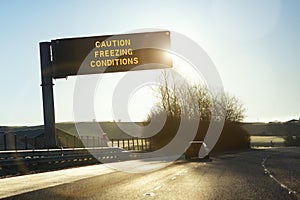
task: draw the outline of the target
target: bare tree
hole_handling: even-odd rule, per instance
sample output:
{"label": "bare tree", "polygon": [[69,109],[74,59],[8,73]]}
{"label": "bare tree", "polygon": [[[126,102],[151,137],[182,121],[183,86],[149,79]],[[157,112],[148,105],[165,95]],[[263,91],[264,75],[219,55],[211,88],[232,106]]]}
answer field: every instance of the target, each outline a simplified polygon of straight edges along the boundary
{"label": "bare tree", "polygon": [[209,121],[212,117],[216,119],[224,117],[227,122],[241,122],[244,118],[244,114],[245,110],[243,106],[240,102],[236,97],[232,95],[219,92],[218,95],[212,95],[207,87],[203,85],[197,84],[190,84],[177,78],[174,74],[164,71],[160,78],[161,84],[156,91],[158,96],[160,100],[157,108],[154,109],[158,112],[161,108],[166,112],[168,116],[173,117],[182,117],[193,118],[197,117],[202,121]]}
{"label": "bare tree", "polygon": [[216,151],[222,151],[237,148],[249,148],[250,144],[250,136],[239,124],[233,122],[239,122],[243,120],[245,110],[239,100],[235,96],[218,92],[212,93],[206,86],[199,84],[190,84],[187,82],[182,80],[175,75],[173,75],[164,71],[160,77],[161,85],[155,91],[160,100],[157,107],[153,108],[152,111],[148,117],[148,122],[152,119],[159,119],[162,115],[163,111],[167,113],[167,120],[160,132],[152,137],[153,147],[154,149],[158,149],[169,143],[175,135],[180,122],[180,118],[191,119],[200,119],[199,126],[195,139],[198,140],[202,140],[205,136],[211,120],[220,121],[225,118],[225,124],[219,139],[213,150]]}
{"label": "bare tree", "polygon": [[176,84],[174,84],[174,79],[173,75],[172,78],[173,82],[169,83],[169,74],[165,71],[163,71],[161,78],[161,82],[164,83],[160,85],[158,89],[161,105],[160,106],[166,111],[169,116],[176,117],[180,116],[181,110],[178,99],[179,98],[178,95],[179,89],[178,89]]}

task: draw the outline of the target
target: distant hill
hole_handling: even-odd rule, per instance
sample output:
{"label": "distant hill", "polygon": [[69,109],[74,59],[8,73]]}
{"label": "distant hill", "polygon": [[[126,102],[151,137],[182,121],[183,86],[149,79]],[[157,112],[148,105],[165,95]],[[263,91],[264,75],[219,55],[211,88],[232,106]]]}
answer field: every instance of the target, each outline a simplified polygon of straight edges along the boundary
{"label": "distant hill", "polygon": [[[68,144],[79,144],[81,139],[85,141],[89,140],[93,141],[95,139],[97,142],[101,137],[104,132],[109,139],[129,139],[133,137],[137,137],[143,132],[140,130],[134,132],[133,123],[129,122],[81,122],[76,124],[71,122],[69,123],[57,123],[56,126],[57,137],[60,144],[63,144],[63,146],[68,146]],[[21,127],[6,127],[2,126],[0,129],[0,150],[5,149],[4,139],[5,137],[6,149],[14,149],[16,144],[19,149],[24,149],[26,141],[25,136],[27,139],[27,144],[28,148],[42,148],[44,145],[44,130],[43,126],[35,126],[29,127],[25,126]],[[118,123],[126,129],[131,135],[126,134],[125,132],[118,127]],[[137,121],[137,125],[143,126],[143,123]],[[15,142],[15,137],[16,139],[17,142]]]}
{"label": "distant hill", "polygon": [[11,132],[16,133],[14,132],[19,132],[19,134],[26,134],[27,131],[30,132],[32,131],[43,130],[43,126],[41,125],[39,126],[0,126],[0,134],[3,134]]}
{"label": "distant hill", "polygon": [[[72,122],[67,123],[57,123],[56,126],[58,132],[62,132],[71,136],[78,136],[78,130],[80,130],[80,136],[100,136],[101,130],[106,133],[109,138],[114,139],[125,139],[133,137],[127,134],[122,130],[118,126],[116,122],[81,122],[76,124]],[[242,123],[242,127],[252,135],[285,135],[289,134],[294,135],[300,135],[300,120],[295,119],[285,122],[255,123]],[[0,137],[4,134],[16,134],[20,136],[36,137],[42,135],[44,132],[42,124],[41,126],[20,126],[14,127],[4,126],[0,126]],[[139,135],[138,133],[134,133],[134,129],[132,127],[132,122],[118,122],[127,129],[130,133]],[[136,122],[137,125],[143,126],[143,122]],[[136,132],[141,132],[140,130]]]}
{"label": "distant hill", "polygon": [[248,131],[250,135],[262,135],[260,136],[269,135],[274,135],[281,136],[290,134],[295,136],[298,135],[300,136],[300,120],[289,120],[291,121],[284,122],[280,122],[260,123],[242,123],[242,127],[247,131]]}
{"label": "distant hill", "polygon": [[[134,136],[126,134],[124,131],[119,128],[118,124],[119,124],[124,127],[130,133],[138,135],[142,131],[136,131],[139,133],[134,133],[133,123],[131,122],[81,122],[76,124],[72,123],[60,123],[56,124],[57,131],[58,130],[59,130],[71,135],[76,136],[94,136],[98,137],[103,135],[101,134],[105,132],[109,139],[126,139],[131,138]],[[143,123],[139,122],[135,123],[140,126],[143,126]]]}
{"label": "distant hill", "polygon": [[[78,143],[82,138],[101,138],[103,133],[106,133],[106,136],[110,139],[128,139],[134,137],[132,136],[138,137],[143,132],[139,129],[135,130],[132,122],[81,122],[76,124],[71,122],[69,123],[57,123],[56,127],[58,139],[63,143],[67,143],[74,142]],[[27,137],[28,148],[36,147],[39,148],[43,147],[44,139],[44,130],[43,126],[24,126],[16,127],[0,126],[0,150],[5,149],[4,138],[6,141],[6,148],[14,148],[15,144],[15,137],[17,140],[17,145],[20,149],[25,147],[25,137]],[[289,134],[294,136],[298,135],[300,136],[300,120],[291,120],[286,122],[257,123],[242,123],[242,127],[252,136],[284,136]],[[127,134],[119,128],[118,123],[124,127],[131,135]],[[143,124],[144,123],[140,122],[135,123],[142,129]]]}

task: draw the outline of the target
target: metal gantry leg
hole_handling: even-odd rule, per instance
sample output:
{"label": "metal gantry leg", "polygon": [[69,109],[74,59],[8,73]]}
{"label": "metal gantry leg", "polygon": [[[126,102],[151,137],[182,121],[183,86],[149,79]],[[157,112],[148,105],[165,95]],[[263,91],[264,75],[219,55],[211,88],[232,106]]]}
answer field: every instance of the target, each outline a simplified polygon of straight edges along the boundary
{"label": "metal gantry leg", "polygon": [[54,103],[53,90],[52,73],[51,64],[50,43],[51,42],[42,42],[38,45],[40,45],[40,58],[41,66],[42,92],[43,104],[44,126],[44,134],[45,140],[44,147],[47,148],[57,148],[57,142],[55,124]]}

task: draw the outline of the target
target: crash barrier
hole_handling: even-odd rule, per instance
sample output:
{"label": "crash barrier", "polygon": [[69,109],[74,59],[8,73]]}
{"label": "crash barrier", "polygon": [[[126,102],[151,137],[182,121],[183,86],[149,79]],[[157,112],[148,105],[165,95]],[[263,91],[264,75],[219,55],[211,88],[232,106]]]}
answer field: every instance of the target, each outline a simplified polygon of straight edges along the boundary
{"label": "crash barrier", "polygon": [[28,170],[41,169],[51,169],[62,168],[70,166],[77,166],[100,163],[103,162],[107,163],[111,162],[115,162],[138,159],[137,154],[125,150],[121,148],[115,147],[100,147],[98,148],[80,148],[58,149],[48,149],[30,150],[26,150],[0,151],[0,169],[3,171],[23,170],[30,169]]}
{"label": "crash barrier", "polygon": [[[76,136],[67,135],[63,136],[58,136],[57,141],[59,146],[65,148],[101,147],[109,147],[107,146],[119,147],[128,150],[143,151],[151,149],[151,140],[148,138],[137,138],[115,139],[117,138],[111,139],[103,139],[102,137],[92,136],[82,136],[78,137]],[[34,137],[30,137],[26,135],[8,134],[2,134],[0,141],[0,150],[25,150],[42,149],[44,146],[44,138],[40,136]]]}
{"label": "crash barrier", "polygon": [[111,139],[109,143],[111,146],[118,147],[128,150],[143,151],[151,150],[151,139],[147,138],[130,138],[126,139]]}

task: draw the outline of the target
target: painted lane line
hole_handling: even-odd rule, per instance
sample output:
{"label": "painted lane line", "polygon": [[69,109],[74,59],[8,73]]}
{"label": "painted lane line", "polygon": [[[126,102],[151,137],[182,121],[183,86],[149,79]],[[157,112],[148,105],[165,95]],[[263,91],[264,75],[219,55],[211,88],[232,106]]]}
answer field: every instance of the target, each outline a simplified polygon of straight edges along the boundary
{"label": "painted lane line", "polygon": [[77,181],[83,179],[101,175],[115,172],[115,170],[111,169],[104,165],[94,165],[90,166],[66,169],[55,171],[46,172],[34,174],[13,177],[0,179],[0,198],[3,198],[21,194],[37,190],[43,189],[60,185]]}
{"label": "painted lane line", "polygon": [[154,191],[158,190],[163,186],[160,185],[156,187],[152,190]]}
{"label": "painted lane line", "polygon": [[288,194],[293,194],[298,198],[300,198],[300,195],[295,191],[290,188],[279,181],[276,177],[271,174],[271,171],[268,170],[265,164],[265,163],[270,156],[268,156],[264,158],[261,164],[264,169],[264,172],[272,179],[283,188],[287,190],[288,192]]}
{"label": "painted lane line", "polygon": [[[156,187],[148,192],[144,193],[143,195],[144,197],[149,196],[155,196],[155,192],[154,194],[155,191],[159,192],[157,191],[162,188],[165,184],[160,185],[156,186]],[[171,180],[175,180],[178,176],[181,176],[188,172],[188,170],[186,169],[184,169],[182,170],[175,174],[176,175],[172,177]],[[167,190],[170,191],[169,187]]]}

